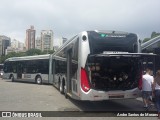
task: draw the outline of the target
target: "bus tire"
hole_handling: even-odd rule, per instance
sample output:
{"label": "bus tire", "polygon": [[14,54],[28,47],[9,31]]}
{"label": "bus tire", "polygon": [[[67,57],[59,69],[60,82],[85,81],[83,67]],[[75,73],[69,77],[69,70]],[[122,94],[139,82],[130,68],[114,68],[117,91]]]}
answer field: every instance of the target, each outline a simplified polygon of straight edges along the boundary
{"label": "bus tire", "polygon": [[64,94],[64,81],[63,80],[61,81],[60,79],[59,84],[59,90],[61,94]]}
{"label": "bus tire", "polygon": [[40,85],[42,84],[42,78],[39,76],[37,76],[36,79],[36,83]]}
{"label": "bus tire", "polygon": [[68,99],[67,90],[65,85],[64,90],[64,94],[66,99]]}
{"label": "bus tire", "polygon": [[10,77],[12,82],[14,82],[14,76],[12,74],[11,77]]}

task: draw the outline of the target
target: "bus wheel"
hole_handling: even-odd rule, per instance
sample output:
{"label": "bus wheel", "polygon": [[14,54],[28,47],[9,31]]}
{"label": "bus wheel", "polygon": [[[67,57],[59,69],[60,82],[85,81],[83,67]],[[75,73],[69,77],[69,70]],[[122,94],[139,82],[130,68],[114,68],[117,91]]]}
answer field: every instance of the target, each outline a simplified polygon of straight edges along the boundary
{"label": "bus wheel", "polygon": [[66,86],[64,86],[64,90],[65,98],[68,99],[67,91]]}
{"label": "bus wheel", "polygon": [[14,82],[14,77],[15,76],[11,75],[11,81]]}
{"label": "bus wheel", "polygon": [[41,83],[42,85],[42,80],[40,76],[37,76],[36,79],[36,83],[40,85]]}
{"label": "bus wheel", "polygon": [[63,81],[59,81],[59,90],[61,94],[64,94],[64,86]]}

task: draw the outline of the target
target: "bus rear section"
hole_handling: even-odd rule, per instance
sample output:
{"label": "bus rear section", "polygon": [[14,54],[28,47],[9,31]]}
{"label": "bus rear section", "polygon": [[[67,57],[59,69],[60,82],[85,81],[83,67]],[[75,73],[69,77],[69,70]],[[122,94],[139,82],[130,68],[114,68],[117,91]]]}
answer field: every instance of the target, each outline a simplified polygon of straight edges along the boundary
{"label": "bus rear section", "polygon": [[[138,87],[140,87],[140,84],[139,84],[142,79],[142,69],[139,55],[134,55],[130,54],[126,55],[120,54],[122,55],[114,54],[109,54],[111,55],[105,54],[100,54],[98,55],[90,55],[88,58],[84,69],[81,69],[81,83],[82,97],[80,97],[84,100],[92,100],[90,101],[100,100],[117,99],[134,98],[138,97],[140,95],[140,91]],[[88,82],[84,82],[84,78],[85,78]],[[85,76],[86,73],[86,78]]]}

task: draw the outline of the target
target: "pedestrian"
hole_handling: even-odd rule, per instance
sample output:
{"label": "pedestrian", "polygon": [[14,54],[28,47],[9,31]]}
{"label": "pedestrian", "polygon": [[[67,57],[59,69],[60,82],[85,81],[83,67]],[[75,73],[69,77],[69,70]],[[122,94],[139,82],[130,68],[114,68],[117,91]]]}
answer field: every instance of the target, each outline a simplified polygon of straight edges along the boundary
{"label": "pedestrian", "polygon": [[146,74],[144,76],[143,74],[142,83],[142,95],[144,106],[144,108],[148,110],[152,103],[150,97],[151,99],[152,93],[152,91],[154,79],[152,75],[151,77],[151,69],[147,68],[146,70]]}
{"label": "pedestrian", "polygon": [[158,113],[158,119],[160,119],[160,70],[158,70],[156,74],[156,76],[154,80],[154,87],[155,93],[154,91],[155,94],[156,106]]}

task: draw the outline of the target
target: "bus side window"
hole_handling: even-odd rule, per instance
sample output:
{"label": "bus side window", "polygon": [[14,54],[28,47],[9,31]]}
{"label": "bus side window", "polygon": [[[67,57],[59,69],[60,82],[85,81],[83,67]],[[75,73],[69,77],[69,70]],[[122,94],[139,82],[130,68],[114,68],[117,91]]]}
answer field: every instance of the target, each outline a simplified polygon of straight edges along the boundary
{"label": "bus side window", "polygon": [[23,73],[26,73],[27,72],[27,68],[23,68]]}
{"label": "bus side window", "polygon": [[77,38],[73,46],[72,51],[72,58],[77,61],[78,61],[78,50],[79,46],[78,48],[79,44],[79,39]]}

